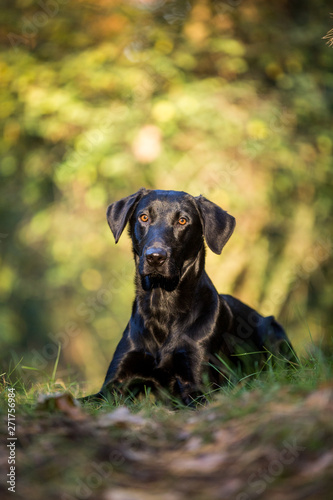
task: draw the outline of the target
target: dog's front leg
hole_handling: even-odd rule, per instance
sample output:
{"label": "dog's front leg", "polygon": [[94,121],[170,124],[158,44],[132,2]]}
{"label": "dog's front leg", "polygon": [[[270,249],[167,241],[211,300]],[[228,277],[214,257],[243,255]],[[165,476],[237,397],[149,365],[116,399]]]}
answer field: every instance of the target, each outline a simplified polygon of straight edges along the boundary
{"label": "dog's front leg", "polygon": [[129,368],[130,364],[129,359],[132,354],[130,343],[128,339],[128,327],[127,327],[117,347],[112,360],[107,371],[101,390],[97,393],[79,399],[82,401],[99,401],[107,399],[116,394],[122,394],[122,386],[128,377],[130,372]]}
{"label": "dog's front leg", "polygon": [[102,388],[102,393],[111,393],[115,391],[119,393],[126,392],[128,385],[134,380],[138,379],[147,380],[151,378],[154,368],[155,359],[149,352],[132,350],[122,354],[121,358],[115,357],[112,361]]}
{"label": "dog's front leg", "polygon": [[188,406],[194,407],[198,404],[206,403],[206,399],[203,394],[201,384],[202,352],[197,347],[196,349],[182,348],[175,351],[173,355],[173,368],[175,375],[175,380],[173,390],[175,394],[180,396],[183,403]]}
{"label": "dog's front leg", "polygon": [[112,360],[109,366],[104,382],[99,395],[104,398],[115,393],[122,394],[126,392],[126,388],[132,379],[141,377],[144,378],[149,377],[154,367],[154,358],[146,351],[143,346],[133,340],[135,336],[130,322],[127,326],[117,347]]}

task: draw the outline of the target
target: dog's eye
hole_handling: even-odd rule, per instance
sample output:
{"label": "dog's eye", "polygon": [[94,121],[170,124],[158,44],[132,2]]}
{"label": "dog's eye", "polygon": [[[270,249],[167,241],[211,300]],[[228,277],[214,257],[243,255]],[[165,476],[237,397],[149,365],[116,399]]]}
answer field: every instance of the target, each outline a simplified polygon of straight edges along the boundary
{"label": "dog's eye", "polygon": [[149,218],[146,214],[142,214],[139,218],[142,222],[147,222]]}
{"label": "dog's eye", "polygon": [[179,217],[178,223],[181,225],[185,225],[187,223],[187,219],[183,217],[181,217],[180,219]]}

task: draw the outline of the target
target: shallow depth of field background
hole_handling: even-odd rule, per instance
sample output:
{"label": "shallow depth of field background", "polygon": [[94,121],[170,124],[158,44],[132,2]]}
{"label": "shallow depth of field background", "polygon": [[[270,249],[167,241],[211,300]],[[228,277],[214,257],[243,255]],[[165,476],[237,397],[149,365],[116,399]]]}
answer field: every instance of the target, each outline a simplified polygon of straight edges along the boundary
{"label": "shallow depth of field background", "polygon": [[[305,354],[311,343],[327,346],[331,339],[332,307],[332,159],[333,51],[322,38],[332,25],[328,3],[244,0],[214,1],[117,0],[81,1],[52,0],[38,3],[27,0],[5,1],[2,7],[0,78],[1,159],[0,280],[0,326],[2,373],[20,363],[15,372],[32,382],[53,371],[59,340],[62,344],[58,374],[92,391],[99,388],[116,344],[129,318],[134,294],[131,246],[126,231],[116,247],[105,219],[106,205],[143,187],[182,190],[195,195],[202,194],[237,217],[236,231],[220,257],[207,252],[207,269],[219,292],[232,293],[266,315],[274,314],[283,323],[298,352]],[[24,370],[22,366],[34,367],[38,371]]]}

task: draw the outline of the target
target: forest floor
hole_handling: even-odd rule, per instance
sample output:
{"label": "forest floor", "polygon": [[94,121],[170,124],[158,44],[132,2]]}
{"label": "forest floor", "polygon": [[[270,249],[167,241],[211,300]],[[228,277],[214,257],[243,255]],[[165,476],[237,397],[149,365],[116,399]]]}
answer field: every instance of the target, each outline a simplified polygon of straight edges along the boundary
{"label": "forest floor", "polygon": [[[2,402],[0,429],[2,438],[0,453],[0,499],[15,498],[30,500],[71,500],[75,499],[104,500],[264,500],[304,500],[333,499],[333,380],[330,373],[318,374],[313,367],[302,370],[297,380],[282,381],[269,374],[257,380],[249,387],[241,384],[222,391],[207,406],[193,410],[185,408],[174,410],[151,399],[148,394],[144,400],[114,407],[106,403],[99,407],[89,404],[82,406],[67,392],[57,395],[41,395],[38,403],[25,402],[22,394],[16,394],[15,433],[16,440],[8,438],[8,392]],[[10,483],[8,459],[11,455],[15,456],[15,493],[8,490]]]}

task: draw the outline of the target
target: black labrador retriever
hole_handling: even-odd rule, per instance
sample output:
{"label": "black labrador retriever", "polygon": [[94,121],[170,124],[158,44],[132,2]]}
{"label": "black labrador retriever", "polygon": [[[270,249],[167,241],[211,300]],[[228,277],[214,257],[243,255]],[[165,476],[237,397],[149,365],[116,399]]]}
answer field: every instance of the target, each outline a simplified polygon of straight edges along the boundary
{"label": "black labrador retriever", "polygon": [[235,218],[202,196],[194,197],[184,192],[141,189],[134,194],[111,204],[107,211],[107,220],[117,243],[127,223],[132,241],[136,272],[135,276],[136,294],[130,320],[117,347],[100,392],[83,400],[102,399],[115,392],[135,391],[148,386],[157,391],[167,392],[187,405],[192,405],[202,393],[203,382],[209,383],[211,388],[222,386],[231,373],[249,373],[261,370],[269,356],[280,356],[290,363],[294,363],[297,359],[284,330],[273,316],[265,317],[230,295],[219,295],[205,271],[205,239],[208,247],[219,255],[233,232],[235,225]]}

